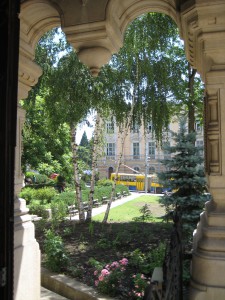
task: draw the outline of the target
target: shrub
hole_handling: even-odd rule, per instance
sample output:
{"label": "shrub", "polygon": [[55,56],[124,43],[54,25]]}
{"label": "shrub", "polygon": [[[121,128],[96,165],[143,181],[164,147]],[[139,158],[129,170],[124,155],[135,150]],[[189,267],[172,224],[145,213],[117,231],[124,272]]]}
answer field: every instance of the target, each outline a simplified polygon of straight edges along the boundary
{"label": "shrub", "polygon": [[62,268],[68,265],[69,260],[65,250],[65,248],[61,237],[57,235],[51,230],[49,229],[50,230],[46,230],[45,235],[44,247],[44,251],[46,255],[46,262],[45,260],[46,265],[51,271],[56,272],[60,272]]}
{"label": "shrub", "polygon": [[29,187],[24,187],[26,188],[23,188],[19,195],[19,197],[25,199],[27,204],[29,204],[32,200],[33,198],[34,200],[34,194],[35,190]]}
{"label": "shrub", "polygon": [[111,186],[112,188],[113,181],[108,179],[102,179],[97,181],[97,186],[100,186],[98,187],[103,186]]}
{"label": "shrub", "polygon": [[144,293],[145,290],[148,284],[147,278],[143,275],[145,274],[137,273],[139,274],[133,275],[133,288],[130,294],[130,295],[132,298],[133,299],[143,299]]}
{"label": "shrub", "polygon": [[36,199],[40,200],[42,204],[51,203],[51,201],[54,197],[56,194],[56,192],[54,188],[50,187],[43,187],[45,188],[37,189],[35,190],[34,195],[35,199]]}
{"label": "shrub", "polygon": [[119,294],[119,286],[121,285],[121,281],[124,277],[124,272],[128,263],[128,259],[124,258],[119,261],[115,261],[111,263],[106,265],[102,270],[96,269],[94,273],[95,279],[95,285],[100,292],[107,294],[111,296],[115,296],[115,295]]}
{"label": "shrub", "polygon": [[55,195],[52,201],[53,202],[57,202],[61,201],[65,203],[67,206],[72,205],[75,203],[76,203],[76,199],[75,192],[73,191],[67,191],[69,192],[65,192]]}
{"label": "shrub", "polygon": [[29,204],[34,200],[40,200],[41,204],[45,204],[50,203],[56,194],[56,192],[54,188],[52,187],[46,187],[38,189],[34,189],[30,187],[26,187],[24,188],[23,188],[19,196],[27,201],[27,204]]}
{"label": "shrub", "polygon": [[35,182],[32,183],[40,184],[45,183],[50,179],[45,175],[33,172],[26,172],[25,177],[28,178],[32,179],[32,182],[34,177],[35,177]]}
{"label": "shrub", "polygon": [[46,206],[42,204],[34,202],[29,205],[29,213],[41,217],[46,220],[48,217],[48,212],[46,210]]}
{"label": "shrub", "polygon": [[134,266],[135,268],[139,270],[139,272],[146,274],[152,274],[153,271],[155,267],[163,266],[165,255],[166,246],[165,243],[160,243],[157,248],[152,249],[149,253],[145,254],[140,251],[140,249],[137,249],[132,252],[130,256],[130,265]]}
{"label": "shrub", "polygon": [[68,213],[68,205],[64,201],[60,200],[56,201],[52,201],[51,205],[52,215],[52,222],[55,226],[56,225],[67,217]]}

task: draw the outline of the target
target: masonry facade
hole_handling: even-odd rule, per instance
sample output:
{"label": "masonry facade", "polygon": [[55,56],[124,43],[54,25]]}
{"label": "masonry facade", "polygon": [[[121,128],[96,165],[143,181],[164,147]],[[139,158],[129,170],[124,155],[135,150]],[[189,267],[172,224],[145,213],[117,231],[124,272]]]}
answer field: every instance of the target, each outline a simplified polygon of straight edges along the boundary
{"label": "masonry facade", "polygon": [[[104,149],[104,155],[98,159],[97,165],[100,179],[106,178],[110,179],[111,172],[115,172],[117,163],[122,150],[122,159],[119,171],[121,173],[133,173],[152,174],[164,171],[164,167],[161,161],[169,158],[168,153],[163,150],[165,144],[172,146],[174,143],[171,131],[177,133],[179,129],[179,123],[175,120],[169,124],[169,127],[165,130],[161,141],[157,142],[154,133],[153,123],[148,123],[145,131],[143,123],[140,125],[134,124],[132,128],[129,130],[124,143],[123,152],[119,133],[119,129],[116,125],[116,121],[112,119],[105,122],[104,136],[105,140]],[[196,138],[196,146],[204,147],[204,140],[203,127],[201,123],[197,121],[195,124]]]}
{"label": "masonry facade", "polygon": [[[127,26],[132,20],[143,13],[150,12],[156,12],[168,14],[177,24],[181,36],[184,41],[187,58],[193,67],[197,69],[205,84],[205,157],[206,173],[209,190],[214,200],[207,203],[194,237],[194,245],[190,299],[225,299],[225,159],[225,95],[225,0],[122,0],[21,0],[19,19],[20,25],[19,46],[18,99],[26,99],[30,89],[36,84],[42,72],[40,68],[34,61],[35,46],[42,35],[53,27],[61,26],[71,44],[76,50],[81,61],[88,66],[93,76],[97,76],[102,65],[108,62],[113,53],[118,52],[123,43],[123,36]],[[7,1],[3,0],[0,6],[5,21],[0,24],[5,33],[14,32],[11,37],[16,40],[13,48],[7,34],[3,34],[6,49],[3,64],[3,69],[6,77],[1,74],[1,86],[3,106],[6,116],[2,115],[1,124],[1,146],[3,153],[1,160],[3,166],[1,172],[8,183],[12,182],[12,174],[6,170],[13,164],[12,154],[8,155],[9,151],[13,153],[14,143],[10,140],[17,124],[17,137],[15,169],[14,238],[15,255],[14,266],[14,299],[20,300],[29,299],[35,300],[40,298],[40,254],[39,247],[34,237],[34,228],[23,200],[18,198],[18,193],[22,183],[20,159],[21,147],[21,131],[24,118],[23,113],[18,105],[17,122],[13,122],[15,118],[13,112],[15,108],[14,98],[15,76],[9,67],[17,64],[16,59],[10,59],[18,54],[16,41],[18,36],[17,30],[13,31],[13,24],[19,20],[15,6],[16,1]],[[1,185],[4,196],[2,203],[7,213],[11,197],[12,186],[2,181]],[[9,221],[5,220],[6,228]]]}

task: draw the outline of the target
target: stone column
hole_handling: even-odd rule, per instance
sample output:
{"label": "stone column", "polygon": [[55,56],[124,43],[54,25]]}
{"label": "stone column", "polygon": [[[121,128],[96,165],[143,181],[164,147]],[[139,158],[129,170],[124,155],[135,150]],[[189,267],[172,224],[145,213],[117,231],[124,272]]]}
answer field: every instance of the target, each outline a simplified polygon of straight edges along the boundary
{"label": "stone column", "polygon": [[206,203],[205,210],[202,214],[196,231],[194,234],[194,244],[191,277],[190,299],[206,300],[213,299],[225,299],[225,195],[225,93],[225,22],[224,18],[225,12],[225,5],[224,1],[218,1],[209,5],[208,1],[201,0],[201,5],[195,5],[192,1],[191,7],[185,6],[181,14],[182,18],[183,36],[186,43],[186,48],[188,59],[201,75],[205,85],[205,163],[208,189],[212,196],[212,200]]}
{"label": "stone column", "polygon": [[[34,225],[28,212],[29,211],[26,206],[26,201],[18,197],[20,191],[23,185],[23,176],[21,166],[22,144],[22,130],[25,119],[25,112],[18,103],[17,118],[17,141],[15,153],[15,191],[14,214],[14,300],[20,300],[29,299],[36,300],[40,300],[40,253],[39,246],[35,238]],[[41,69],[32,60],[33,57],[30,52],[25,51],[21,41],[20,45],[19,68],[18,97],[18,101],[26,98],[31,87],[36,84],[41,73]]]}

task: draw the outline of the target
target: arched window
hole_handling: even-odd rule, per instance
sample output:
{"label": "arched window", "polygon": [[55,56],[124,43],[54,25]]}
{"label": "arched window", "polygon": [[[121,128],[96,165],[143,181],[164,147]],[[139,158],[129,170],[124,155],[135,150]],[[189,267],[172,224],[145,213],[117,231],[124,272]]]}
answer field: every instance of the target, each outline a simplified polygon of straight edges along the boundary
{"label": "arched window", "polygon": [[111,179],[111,175],[113,172],[113,167],[109,167],[108,170],[108,179]]}
{"label": "arched window", "polygon": [[149,166],[149,174],[154,174],[155,172],[155,168],[151,166],[150,168]]}
{"label": "arched window", "polygon": [[[133,168],[135,171],[132,172],[135,174],[136,174],[140,172],[140,168],[136,166],[136,167]],[[136,170],[138,172],[135,172]]]}

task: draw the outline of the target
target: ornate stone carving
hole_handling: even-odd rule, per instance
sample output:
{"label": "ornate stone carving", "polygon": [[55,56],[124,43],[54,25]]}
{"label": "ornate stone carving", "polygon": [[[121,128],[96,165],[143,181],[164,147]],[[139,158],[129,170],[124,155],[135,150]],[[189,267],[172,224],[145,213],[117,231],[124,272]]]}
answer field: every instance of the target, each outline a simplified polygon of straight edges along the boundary
{"label": "ornate stone carving", "polygon": [[221,174],[221,152],[220,129],[220,117],[219,113],[220,109],[219,106],[220,106],[218,93],[215,95],[208,96],[206,102],[207,102],[206,115],[206,136],[207,134],[206,142],[207,148],[206,146],[207,155],[206,153],[207,159],[207,172],[212,175],[217,173],[217,175]]}

